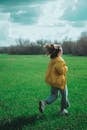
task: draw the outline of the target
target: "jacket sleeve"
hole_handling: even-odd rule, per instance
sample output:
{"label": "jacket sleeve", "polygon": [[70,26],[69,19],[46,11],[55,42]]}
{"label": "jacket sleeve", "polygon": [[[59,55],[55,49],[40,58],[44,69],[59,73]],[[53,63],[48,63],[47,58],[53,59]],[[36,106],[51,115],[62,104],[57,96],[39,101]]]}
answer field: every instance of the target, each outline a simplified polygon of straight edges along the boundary
{"label": "jacket sleeve", "polygon": [[68,68],[65,63],[61,62],[59,62],[55,64],[55,70],[58,74],[63,75],[65,75],[68,70]]}

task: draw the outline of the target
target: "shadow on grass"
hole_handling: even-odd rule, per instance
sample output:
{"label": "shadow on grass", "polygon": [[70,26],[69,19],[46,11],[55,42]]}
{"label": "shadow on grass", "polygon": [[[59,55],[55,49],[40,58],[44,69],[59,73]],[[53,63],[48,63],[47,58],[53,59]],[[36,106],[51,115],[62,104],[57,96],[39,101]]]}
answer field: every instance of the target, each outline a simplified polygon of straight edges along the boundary
{"label": "shadow on grass", "polygon": [[23,126],[28,125],[35,125],[35,124],[39,119],[40,121],[45,119],[45,116],[44,115],[34,114],[36,115],[32,115],[27,117],[23,116],[25,117],[21,116],[23,117],[18,117],[11,120],[4,120],[0,121],[0,130],[22,130]]}

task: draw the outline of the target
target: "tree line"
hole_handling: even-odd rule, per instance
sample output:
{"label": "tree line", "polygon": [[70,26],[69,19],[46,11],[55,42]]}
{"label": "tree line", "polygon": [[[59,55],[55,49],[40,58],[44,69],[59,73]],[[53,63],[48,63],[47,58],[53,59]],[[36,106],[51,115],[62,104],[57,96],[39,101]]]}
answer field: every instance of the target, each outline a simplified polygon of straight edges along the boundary
{"label": "tree line", "polygon": [[64,55],[65,54],[69,54],[81,56],[87,56],[87,36],[85,35],[83,36],[82,36],[76,41],[66,40],[61,43],[62,42],[55,41],[53,42],[45,40],[39,40],[35,42],[31,42],[28,40],[20,39],[16,40],[16,42],[17,44],[13,46],[14,45],[7,47],[0,47],[0,53],[14,54],[19,55],[34,55],[45,54],[46,52],[46,50],[44,46],[47,44],[57,44],[59,45],[60,43],[63,48]]}

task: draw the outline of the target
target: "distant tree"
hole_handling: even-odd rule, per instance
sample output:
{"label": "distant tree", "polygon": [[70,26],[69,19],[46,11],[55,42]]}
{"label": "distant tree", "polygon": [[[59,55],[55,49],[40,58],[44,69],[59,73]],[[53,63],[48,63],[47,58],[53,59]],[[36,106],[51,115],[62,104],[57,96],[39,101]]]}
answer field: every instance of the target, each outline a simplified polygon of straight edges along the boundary
{"label": "distant tree", "polygon": [[32,54],[30,55],[35,54],[44,54],[45,52],[43,46],[41,46],[39,45],[42,43],[39,42],[37,43],[40,43],[40,44],[37,44],[35,42],[31,42],[28,40],[21,39],[17,39],[17,41],[16,39],[17,45],[13,46],[10,46],[8,49],[8,54],[18,54],[22,55],[23,53],[25,55]]}
{"label": "distant tree", "polygon": [[85,55],[83,56],[87,55],[87,36],[85,34],[84,36],[82,35],[78,41],[77,39],[77,47],[78,55]]}
{"label": "distant tree", "polygon": [[0,53],[3,54],[8,52],[8,47],[0,47]]}
{"label": "distant tree", "polygon": [[56,40],[55,39],[53,43],[55,44],[59,44],[57,45],[62,44]]}
{"label": "distant tree", "polygon": [[16,39],[16,41],[17,45],[24,46],[31,44],[29,43],[31,42],[27,39],[23,39],[19,38],[20,39]]}
{"label": "distant tree", "polygon": [[62,45],[64,53],[65,54],[70,54],[72,51],[72,46],[73,42],[71,41],[64,41]]}
{"label": "distant tree", "polygon": [[82,32],[81,35],[81,37],[87,37],[87,32]]}
{"label": "distant tree", "polygon": [[0,47],[0,53],[16,54],[21,54],[19,55],[23,54],[27,55],[29,54],[33,55],[31,54],[45,54],[46,52],[46,48],[44,46],[47,44],[60,44],[62,45],[64,54],[69,54],[83,56],[87,56],[87,33],[82,33],[81,37],[76,41],[73,41],[65,39],[62,43],[55,40],[54,42],[53,42],[49,40],[38,40],[35,42],[31,42],[27,39],[20,39],[22,38],[16,39],[16,42],[17,44],[13,46],[14,45],[7,47]]}

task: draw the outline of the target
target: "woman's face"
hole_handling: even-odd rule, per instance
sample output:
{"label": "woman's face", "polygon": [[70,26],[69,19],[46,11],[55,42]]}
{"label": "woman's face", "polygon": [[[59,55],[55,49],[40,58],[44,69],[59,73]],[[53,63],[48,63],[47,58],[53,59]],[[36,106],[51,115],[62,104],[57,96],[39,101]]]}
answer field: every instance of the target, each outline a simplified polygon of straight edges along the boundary
{"label": "woman's face", "polygon": [[63,49],[61,47],[61,56],[63,53]]}
{"label": "woman's face", "polygon": [[63,52],[63,49],[61,47],[60,50],[58,54],[58,56],[62,56]]}

